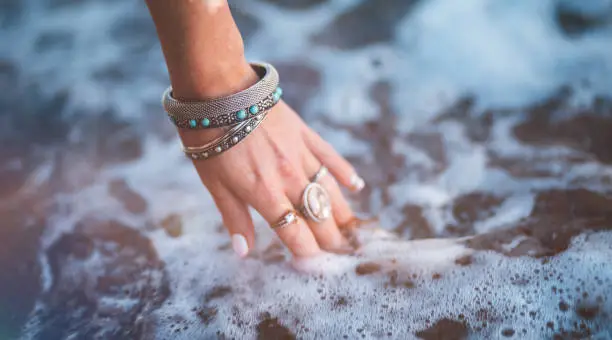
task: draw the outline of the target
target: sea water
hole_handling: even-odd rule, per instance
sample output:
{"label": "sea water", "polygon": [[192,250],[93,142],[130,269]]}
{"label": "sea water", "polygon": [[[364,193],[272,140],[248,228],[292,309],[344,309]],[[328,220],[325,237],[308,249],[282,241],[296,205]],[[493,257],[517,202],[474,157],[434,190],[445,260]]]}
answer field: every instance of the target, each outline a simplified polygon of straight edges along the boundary
{"label": "sea water", "polygon": [[7,336],[28,339],[157,339],[262,338],[348,339],[567,338],[612,339],[612,197],[612,137],[612,36],[611,1],[523,0],[255,1],[233,1],[234,15],[244,35],[249,59],[269,60],[279,67],[286,101],[299,111],[303,119],[352,162],[369,184],[362,194],[349,196],[356,212],[367,220],[345,232],[356,246],[353,254],[293,260],[261,218],[256,216],[256,246],[244,261],[234,255],[217,210],[190,163],[181,153],[172,125],[165,120],[159,100],[168,82],[163,58],[144,4],[137,1],[47,1],[6,1],[0,15],[0,59],[3,121],[2,212],[8,249],[2,257],[2,322]]}

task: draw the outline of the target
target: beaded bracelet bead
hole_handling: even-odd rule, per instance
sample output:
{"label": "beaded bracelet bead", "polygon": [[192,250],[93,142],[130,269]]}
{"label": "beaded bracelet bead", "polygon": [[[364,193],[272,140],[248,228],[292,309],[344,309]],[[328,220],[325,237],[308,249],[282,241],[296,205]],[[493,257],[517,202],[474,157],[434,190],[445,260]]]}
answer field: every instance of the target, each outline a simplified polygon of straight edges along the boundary
{"label": "beaded bracelet bead", "polygon": [[214,128],[236,125],[248,119],[261,114],[271,109],[280,99],[282,95],[282,89],[278,86],[279,80],[278,71],[269,63],[250,63],[251,66],[261,79],[246,90],[228,96],[204,101],[186,101],[178,100],[172,97],[172,88],[170,87],[163,93],[162,103],[170,119],[177,127],[191,129]]}

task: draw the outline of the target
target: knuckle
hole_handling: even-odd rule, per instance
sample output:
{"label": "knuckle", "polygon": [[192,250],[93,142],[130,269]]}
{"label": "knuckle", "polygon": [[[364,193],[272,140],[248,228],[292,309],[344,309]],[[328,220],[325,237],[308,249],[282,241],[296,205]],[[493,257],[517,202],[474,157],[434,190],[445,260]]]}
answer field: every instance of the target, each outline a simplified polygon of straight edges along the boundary
{"label": "knuckle", "polygon": [[277,158],[277,169],[279,173],[280,176],[284,178],[292,178],[296,177],[297,173],[294,166],[290,160],[287,157],[281,156]]}
{"label": "knuckle", "polygon": [[263,178],[262,174],[258,171],[249,171],[242,176],[242,177],[247,188],[256,189],[257,185],[262,182]]}
{"label": "knuckle", "polygon": [[291,178],[295,176],[295,172],[292,165],[291,164],[288,160],[284,159],[278,161],[278,170],[280,175],[285,178]]}
{"label": "knuckle", "polygon": [[259,181],[253,186],[254,189],[252,193],[252,196],[268,205],[278,205],[280,200],[280,196],[276,186],[269,180],[261,178],[263,179]]}

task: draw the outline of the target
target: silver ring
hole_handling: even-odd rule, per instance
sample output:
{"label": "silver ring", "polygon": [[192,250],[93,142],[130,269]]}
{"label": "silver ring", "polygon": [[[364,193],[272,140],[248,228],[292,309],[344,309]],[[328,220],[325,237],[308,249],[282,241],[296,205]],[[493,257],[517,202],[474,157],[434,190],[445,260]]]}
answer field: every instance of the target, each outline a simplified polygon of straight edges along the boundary
{"label": "silver ring", "polygon": [[269,226],[273,229],[282,228],[287,226],[298,222],[298,216],[295,210],[289,210],[276,222]]}
{"label": "silver ring", "polygon": [[320,181],[321,178],[328,174],[328,168],[323,165],[321,165],[321,166],[319,169],[312,178],[311,181],[312,183],[316,183]]}
{"label": "silver ring", "polygon": [[308,183],[302,195],[302,206],[300,210],[305,217],[315,222],[319,223],[324,221],[330,217],[332,212],[330,197],[324,187],[317,183]]}

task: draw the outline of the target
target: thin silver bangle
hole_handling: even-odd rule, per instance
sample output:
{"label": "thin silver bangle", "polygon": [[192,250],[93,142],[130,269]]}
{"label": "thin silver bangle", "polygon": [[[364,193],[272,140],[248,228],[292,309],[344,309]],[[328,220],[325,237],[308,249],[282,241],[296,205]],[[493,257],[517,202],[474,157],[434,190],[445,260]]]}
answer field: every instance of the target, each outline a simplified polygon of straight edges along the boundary
{"label": "thin silver bangle", "polygon": [[204,145],[193,147],[184,146],[183,151],[186,155],[188,157],[194,160],[199,160],[208,159],[219,155],[225,152],[240,143],[258,127],[268,114],[268,110],[260,115],[252,118],[233,127],[222,136]]}

